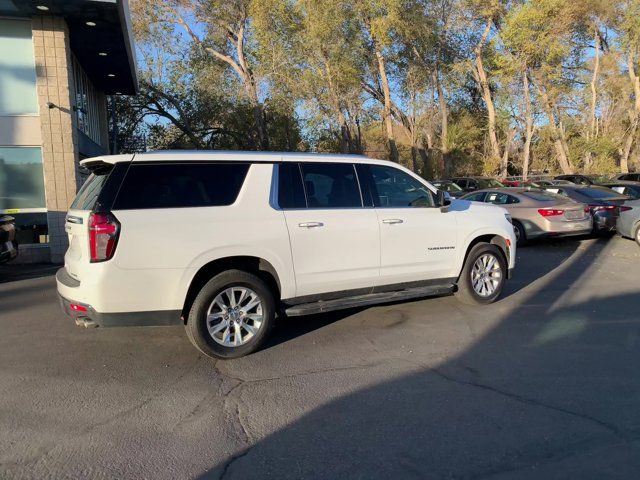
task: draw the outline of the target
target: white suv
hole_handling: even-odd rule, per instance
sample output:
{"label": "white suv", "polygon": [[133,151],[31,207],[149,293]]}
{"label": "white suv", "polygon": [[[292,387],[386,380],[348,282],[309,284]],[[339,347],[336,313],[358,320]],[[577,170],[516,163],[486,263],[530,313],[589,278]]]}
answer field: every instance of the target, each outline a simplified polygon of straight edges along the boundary
{"label": "white suv", "polygon": [[225,358],[240,357],[257,349],[273,325],[276,314],[296,316],[413,298],[454,293],[467,303],[486,304],[496,300],[515,263],[515,238],[509,215],[502,208],[458,200],[452,200],[418,176],[395,163],[348,155],[169,151],[130,155],[105,156],[81,161],[92,173],[73,202],[65,221],[69,244],[64,267],[56,273],[57,285],[64,311],[83,326],[140,326],[184,324],[191,342],[206,355]]}

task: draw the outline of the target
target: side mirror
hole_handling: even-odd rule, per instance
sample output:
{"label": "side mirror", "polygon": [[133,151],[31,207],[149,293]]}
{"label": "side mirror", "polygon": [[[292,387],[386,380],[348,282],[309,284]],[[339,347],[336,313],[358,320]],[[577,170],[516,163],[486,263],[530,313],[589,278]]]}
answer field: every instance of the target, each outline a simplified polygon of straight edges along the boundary
{"label": "side mirror", "polygon": [[451,198],[448,192],[446,192],[442,190],[437,190],[437,196],[436,200],[438,206],[443,207],[447,206],[451,204]]}

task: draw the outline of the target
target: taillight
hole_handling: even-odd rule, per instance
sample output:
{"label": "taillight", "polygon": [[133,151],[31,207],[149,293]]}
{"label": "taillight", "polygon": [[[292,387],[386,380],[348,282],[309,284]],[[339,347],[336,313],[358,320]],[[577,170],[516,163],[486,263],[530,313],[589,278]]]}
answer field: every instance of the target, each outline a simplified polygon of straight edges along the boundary
{"label": "taillight", "polygon": [[90,213],[88,226],[89,230],[89,240],[90,260],[92,263],[105,261],[112,258],[116,248],[120,226],[116,218],[111,213]]}
{"label": "taillight", "polygon": [[612,211],[617,209],[618,207],[614,205],[589,205],[589,207],[593,212],[600,211]]}
{"label": "taillight", "polygon": [[547,217],[563,215],[565,210],[561,209],[547,208],[540,208],[542,209],[538,209],[538,213],[542,215],[543,217]]}
{"label": "taillight", "polygon": [[620,212],[624,212],[627,211],[632,210],[632,207],[626,206],[620,206],[619,208]]}

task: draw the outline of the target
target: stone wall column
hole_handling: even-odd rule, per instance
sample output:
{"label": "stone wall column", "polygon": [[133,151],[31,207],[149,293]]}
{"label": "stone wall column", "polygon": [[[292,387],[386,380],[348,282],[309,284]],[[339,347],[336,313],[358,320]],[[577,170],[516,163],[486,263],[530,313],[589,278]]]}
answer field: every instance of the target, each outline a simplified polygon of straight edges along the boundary
{"label": "stone wall column", "polygon": [[63,17],[37,16],[32,19],[32,29],[34,44],[38,98],[41,124],[43,162],[51,262],[61,262],[68,245],[67,235],[64,229],[65,215],[76,194],[79,180],[78,164],[79,160],[76,118],[73,108],[74,104],[74,85],[68,27]]}

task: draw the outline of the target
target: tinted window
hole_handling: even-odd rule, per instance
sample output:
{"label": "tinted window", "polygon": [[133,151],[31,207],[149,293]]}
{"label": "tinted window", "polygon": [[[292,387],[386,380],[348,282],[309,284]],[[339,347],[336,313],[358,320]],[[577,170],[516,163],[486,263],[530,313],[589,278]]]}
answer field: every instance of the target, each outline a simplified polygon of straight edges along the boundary
{"label": "tinted window", "polygon": [[477,187],[481,189],[496,188],[500,188],[505,186],[501,184],[501,183],[494,179],[478,179],[476,183]]}
{"label": "tinted window", "polygon": [[592,199],[601,199],[614,198],[618,196],[617,192],[612,191],[611,189],[603,188],[585,188],[578,191],[583,195],[588,197]]}
{"label": "tinted window", "polygon": [[462,190],[457,184],[448,182],[431,182],[433,186],[434,186],[440,190],[446,191],[447,192],[461,192]]}
{"label": "tinted window", "polygon": [[184,163],[163,163],[155,164],[133,163],[129,169],[114,204],[114,209],[144,209],[217,206],[230,205],[236,200],[249,168],[249,164],[229,163],[204,164]]}
{"label": "tinted window", "polygon": [[453,182],[462,188],[462,189],[467,188],[468,181],[465,179],[453,179]]}
{"label": "tinted window", "polygon": [[297,163],[286,162],[278,166],[279,170],[278,183],[278,203],[281,208],[306,208],[306,202],[300,169]]}
{"label": "tinted window", "polygon": [[363,206],[368,207],[372,207],[375,205],[374,198],[374,190],[375,188],[372,183],[372,178],[369,170],[369,166],[364,164],[355,164],[361,191],[362,193]]}
{"label": "tinted window", "polygon": [[375,191],[374,199],[376,202],[376,206],[383,208],[412,207],[432,207],[435,205],[432,193],[427,187],[416,179],[401,170],[391,167],[370,165],[369,167],[373,180]]}
{"label": "tinted window", "polygon": [[83,210],[92,210],[96,202],[98,196],[109,176],[107,172],[102,174],[91,174],[85,182],[71,205],[70,209]]}
{"label": "tinted window", "polygon": [[300,164],[302,172],[308,208],[354,208],[362,206],[360,192],[354,166],[346,163],[321,163],[309,162]]}
{"label": "tinted window", "polygon": [[464,200],[472,201],[481,202],[483,201],[485,196],[485,192],[477,192],[479,193],[474,193],[463,197]]}

